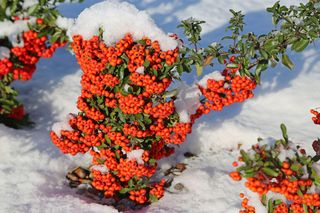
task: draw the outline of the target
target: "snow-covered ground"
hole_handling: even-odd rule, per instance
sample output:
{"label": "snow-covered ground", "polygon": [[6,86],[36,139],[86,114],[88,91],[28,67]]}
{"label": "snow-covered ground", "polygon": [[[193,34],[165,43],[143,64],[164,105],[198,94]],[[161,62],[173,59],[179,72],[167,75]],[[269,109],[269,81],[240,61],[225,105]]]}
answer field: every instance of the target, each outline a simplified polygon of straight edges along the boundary
{"label": "snow-covered ground", "polygon": [[[174,179],[173,185],[181,183],[186,187],[180,192],[167,192],[163,199],[151,206],[139,211],[156,213],[165,212],[182,213],[186,212],[231,213],[237,212],[240,205],[239,191],[246,192],[242,186],[231,181],[228,176],[232,162],[237,154],[237,151],[230,151],[242,143],[245,148],[256,142],[257,137],[280,137],[279,123],[286,123],[292,140],[302,143],[311,148],[311,142],[318,136],[319,128],[312,124],[309,109],[320,106],[320,71],[320,60],[319,41],[302,54],[291,54],[296,66],[292,72],[281,66],[264,73],[262,86],[256,90],[256,97],[244,103],[232,106],[219,113],[212,113],[198,121],[193,132],[175,157],[161,162],[164,169],[175,162],[183,162],[187,164],[187,170]],[[50,60],[42,60],[33,79],[28,82],[17,82],[15,85],[21,93],[21,98],[36,125],[33,129],[13,130],[0,124],[0,213],[28,212],[45,213],[75,212],[79,213],[104,212],[118,212],[111,207],[99,205],[68,188],[65,178],[66,172],[79,164],[85,165],[89,162],[84,156],[71,157],[63,155],[50,141],[48,133],[53,123],[64,119],[69,112],[76,112],[76,100],[80,92],[80,77],[81,73],[74,57],[61,48]],[[177,32],[176,27],[180,20],[193,16],[206,21],[202,44],[207,45],[217,40],[225,33],[224,29],[230,16],[229,8],[246,12],[246,21],[249,31],[262,33],[272,28],[270,17],[263,9],[273,4],[274,0],[213,0],[130,0],[129,2],[150,13],[160,27],[167,32]],[[81,4],[63,4],[58,8],[66,17],[75,17],[85,8],[97,2],[93,0],[86,0]],[[184,158],[182,154],[185,150],[195,153],[199,156],[191,160]],[[299,4],[299,0],[287,0],[282,2],[288,4]],[[185,80],[192,82],[195,76],[187,76]]]}

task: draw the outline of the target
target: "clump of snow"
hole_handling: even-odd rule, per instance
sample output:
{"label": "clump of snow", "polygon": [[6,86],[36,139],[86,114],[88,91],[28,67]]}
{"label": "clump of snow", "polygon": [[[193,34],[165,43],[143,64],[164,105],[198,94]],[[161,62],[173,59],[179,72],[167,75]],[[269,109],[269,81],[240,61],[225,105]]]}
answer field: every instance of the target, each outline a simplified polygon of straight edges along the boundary
{"label": "clump of snow", "polygon": [[109,172],[109,169],[104,165],[95,165],[91,167],[91,170],[99,171],[103,174],[105,174]]}
{"label": "clump of snow", "polygon": [[210,79],[212,79],[216,81],[224,80],[225,78],[221,73],[220,71],[215,71],[202,77],[202,79],[197,82],[198,85],[204,88],[207,88],[207,81]]}
{"label": "clump of snow", "polygon": [[112,45],[124,37],[127,33],[131,33],[134,39],[135,40],[139,40],[146,36],[152,40],[156,40],[159,41],[160,46],[163,51],[171,50],[177,47],[178,44],[176,40],[167,35],[159,28],[145,11],[139,11],[134,5],[124,2],[121,3],[117,1],[112,0],[98,3],[84,10],[77,18],[74,26],[70,30],[68,34],[71,36],[80,34],[85,39],[89,39],[93,36],[99,34],[99,28],[103,28],[103,39],[107,45]]}
{"label": "clump of snow", "polygon": [[272,198],[274,200],[279,200],[277,199],[282,200],[284,201],[287,200],[285,196],[284,195],[279,193],[275,193],[271,191],[268,191],[267,195],[266,193],[266,197],[267,199],[265,200],[268,200]]}
{"label": "clump of snow", "polygon": [[[28,26],[28,22],[29,24],[33,24],[35,22],[35,18],[32,18],[28,20],[18,20],[13,22],[9,21],[4,21],[0,22],[0,38],[8,37],[8,39],[12,42],[14,46],[18,45],[18,43],[17,36],[24,31],[25,31],[29,30]],[[22,43],[21,41],[20,45]]]}
{"label": "clump of snow", "polygon": [[128,90],[130,86],[127,84],[125,84],[123,88],[125,92],[128,92]]}
{"label": "clump of snow", "polygon": [[52,131],[55,132],[58,137],[61,137],[61,130],[66,130],[71,131],[73,130],[71,126],[69,124],[70,119],[74,118],[73,117],[73,116],[69,114],[66,118],[65,120],[58,122],[54,123],[52,127]]}
{"label": "clump of snow", "polygon": [[64,29],[68,30],[69,29],[74,25],[75,20],[71,18],[61,17],[63,16],[58,16],[57,20],[56,21],[56,25],[61,28]]}
{"label": "clump of snow", "polygon": [[140,68],[139,66],[136,70],[136,72],[140,74],[144,74],[145,69],[142,65]]}
{"label": "clump of snow", "polygon": [[317,175],[320,175],[320,164],[318,163],[314,163],[312,166],[312,168],[316,171]]}
{"label": "clump of snow", "polygon": [[287,149],[289,150],[285,149],[282,149],[280,152],[279,157],[278,155],[279,160],[283,162],[284,161],[288,158],[290,159],[296,157],[295,154],[297,152],[292,149]]}
{"label": "clump of snow", "polygon": [[10,49],[9,49],[6,47],[0,47],[0,59],[7,58],[11,57],[10,56]]}
{"label": "clump of snow", "polygon": [[190,86],[183,82],[182,83],[182,84],[180,88],[179,87],[179,92],[177,96],[177,98],[174,102],[176,110],[179,116],[179,121],[185,123],[189,123],[190,121],[190,116],[195,113],[198,108],[200,105],[200,98],[201,92],[197,86],[195,85]]}
{"label": "clump of snow", "polygon": [[255,208],[255,212],[258,213],[266,213],[267,211],[266,207],[261,203],[259,196],[255,193],[251,191],[248,191],[247,194],[248,194],[249,204],[250,206],[254,206]]}
{"label": "clump of snow", "polygon": [[312,185],[307,191],[308,194],[316,194],[314,193],[319,194],[320,192],[320,188],[314,184],[312,184]]}
{"label": "clump of snow", "polygon": [[38,2],[37,0],[24,0],[22,6],[23,9],[27,9],[39,3]]}
{"label": "clump of snow", "polygon": [[142,158],[142,157],[144,150],[140,149],[136,150],[134,150],[127,153],[126,153],[128,161],[129,160],[136,160],[138,164],[144,164],[144,162]]}

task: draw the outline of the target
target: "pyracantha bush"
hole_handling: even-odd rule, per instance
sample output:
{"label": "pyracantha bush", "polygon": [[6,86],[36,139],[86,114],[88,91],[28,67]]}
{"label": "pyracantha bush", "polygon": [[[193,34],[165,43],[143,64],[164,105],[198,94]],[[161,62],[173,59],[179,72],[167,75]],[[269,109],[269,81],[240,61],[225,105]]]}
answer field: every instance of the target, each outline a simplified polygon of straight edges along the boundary
{"label": "pyracantha bush", "polygon": [[[236,181],[240,181],[243,177],[245,180],[245,185],[249,190],[258,194],[262,204],[268,212],[281,213],[318,213],[320,210],[320,197],[319,193],[320,181],[319,161],[320,157],[320,143],[319,139],[314,141],[312,145],[316,154],[313,156],[307,155],[306,151],[302,147],[291,142],[288,138],[286,127],[282,124],[281,126],[283,139],[278,140],[271,144],[265,144],[261,141],[257,144],[253,146],[249,151],[240,150],[241,155],[238,160],[240,162],[233,162],[233,166],[238,169],[230,173],[230,177]],[[257,211],[254,206],[260,204],[254,203],[249,204],[249,199],[245,197],[243,193],[239,194],[243,200],[241,213],[252,213]],[[313,120],[315,124],[319,124],[319,113],[315,110],[310,110],[314,115]]]}
{"label": "pyracantha bush", "polygon": [[40,58],[47,58],[51,57],[57,48],[65,45],[67,41],[65,30],[58,26],[57,19],[61,22],[66,22],[59,14],[55,7],[56,2],[43,0],[41,1],[27,1],[23,0],[15,1],[2,0],[0,7],[0,95],[0,122],[16,128],[20,125],[29,123],[22,104],[17,99],[18,92],[10,86],[12,82],[18,80],[25,81],[30,80],[36,69],[36,65]]}
{"label": "pyracantha bush", "polygon": [[[184,20],[180,26],[194,48],[187,47],[176,35],[167,36],[143,13],[127,3],[103,2],[92,7],[81,13],[69,33],[73,36],[71,46],[83,72],[81,79],[82,90],[77,102],[78,114],[71,114],[66,122],[55,124],[50,134],[52,141],[63,153],[72,155],[88,153],[93,157],[90,168],[85,175],[70,176],[71,180],[80,183],[88,183],[106,197],[119,201],[126,198],[138,204],[147,204],[155,201],[163,196],[165,181],[155,175],[157,168],[157,161],[174,153],[175,146],[183,143],[191,132],[192,126],[197,118],[212,111],[218,111],[229,105],[243,101],[254,96],[253,91],[259,81],[261,72],[269,65],[269,53],[274,59],[286,51],[287,45],[273,52],[261,51],[268,42],[279,38],[275,35],[284,34],[283,29],[279,30],[279,34],[273,33],[260,39],[252,33],[240,36],[243,26],[243,17],[240,12],[233,12],[234,16],[230,22],[231,38],[235,42],[226,50],[219,44],[213,44],[206,48],[198,48],[202,22],[194,19]],[[200,75],[204,66],[211,65],[215,58],[225,66],[225,70],[212,72],[191,86],[184,85],[179,89],[174,89],[182,74],[190,71],[195,67]],[[290,59],[285,54],[282,62],[292,68]],[[308,44],[315,39],[307,36]],[[285,15],[277,22],[286,20]],[[248,71],[255,67],[255,73]],[[279,11],[275,5],[273,12]],[[136,24],[131,24],[134,17]],[[91,18],[97,21],[92,23]],[[251,49],[250,54],[247,49]]]}
{"label": "pyracantha bush", "polygon": [[158,42],[145,38],[134,42],[132,35],[128,34],[114,46],[107,46],[102,39],[96,36],[89,40],[85,40],[79,35],[73,36],[72,48],[83,71],[81,82],[82,90],[81,95],[78,99],[77,106],[80,111],[79,115],[73,115],[69,121],[72,130],[62,130],[60,138],[55,132],[51,132],[51,137],[55,145],[60,148],[63,153],[73,154],[90,152],[92,159],[92,186],[99,190],[103,190],[106,197],[126,196],[140,204],[146,203],[162,197],[164,182],[155,183],[148,181],[154,174],[157,167],[156,160],[166,157],[174,153],[174,145],[181,144],[185,141],[187,134],[191,133],[191,129],[195,119],[210,110],[221,110],[223,106],[242,101],[253,96],[252,91],[256,84],[246,76],[242,77],[236,74],[237,69],[226,69],[222,72],[221,80],[207,79],[208,88],[199,87],[205,98],[203,102],[191,116],[190,122],[180,122],[173,98],[166,98],[166,93],[170,85],[174,80],[170,72],[180,59],[178,48],[167,51],[162,51]]}

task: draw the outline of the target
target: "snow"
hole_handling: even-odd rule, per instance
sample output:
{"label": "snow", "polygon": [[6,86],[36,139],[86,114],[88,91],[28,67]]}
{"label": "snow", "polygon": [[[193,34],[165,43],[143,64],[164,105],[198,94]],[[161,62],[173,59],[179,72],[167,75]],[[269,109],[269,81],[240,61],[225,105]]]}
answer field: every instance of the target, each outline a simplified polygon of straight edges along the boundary
{"label": "snow", "polygon": [[74,19],[60,16],[59,15],[56,21],[56,25],[61,28],[64,29],[68,30],[73,26],[75,21]]}
{"label": "snow", "polygon": [[196,113],[196,111],[200,105],[200,100],[199,100],[201,93],[199,89],[196,85],[189,86],[184,82],[182,82],[180,88],[179,87],[179,92],[177,96],[177,99],[174,101],[175,105],[176,112],[178,113],[179,117],[179,122],[185,123],[189,123],[190,121],[190,117],[191,115]]}
{"label": "snow", "polygon": [[140,74],[144,74],[145,69],[142,65],[140,68],[139,66],[136,70],[136,72]]}
{"label": "snow", "polygon": [[61,137],[61,130],[67,130],[71,131],[74,129],[70,126],[69,122],[71,118],[72,120],[73,116],[72,115],[68,115],[65,120],[63,120],[59,122],[54,123],[52,127],[52,131],[55,132],[58,137]]}
{"label": "snow", "polygon": [[9,49],[5,47],[0,47],[0,59],[7,58],[11,57],[10,56],[10,49]]}
{"label": "snow", "polygon": [[105,174],[109,172],[109,169],[104,165],[95,165],[91,167],[91,170],[99,171],[103,174]]}
{"label": "snow", "polygon": [[287,158],[291,159],[291,158],[295,157],[296,149],[294,146],[292,148],[294,149],[285,150],[287,149],[282,149],[278,157],[281,162],[282,160],[282,162],[287,160]]}
{"label": "snow", "polygon": [[138,164],[144,164],[144,162],[142,158],[142,157],[144,150],[140,149],[136,150],[134,150],[127,153],[126,153],[128,161],[129,160],[133,160],[137,161]]}
{"label": "snow", "polygon": [[[301,54],[289,54],[297,66],[291,73],[281,66],[264,72],[262,76],[262,86],[255,91],[255,97],[241,104],[237,104],[226,108],[221,112],[211,113],[195,123],[193,132],[172,158],[161,160],[159,173],[178,162],[187,163],[187,169],[180,175],[174,178],[173,185],[180,183],[186,187],[181,191],[167,192],[159,202],[138,212],[163,213],[197,212],[204,213],[237,213],[241,204],[240,192],[248,193],[242,184],[232,182],[227,173],[233,169],[231,165],[238,155],[237,146],[246,149],[257,142],[257,138],[281,138],[280,123],[286,123],[290,140],[303,144],[311,150],[311,142],[318,137],[319,127],[312,124],[309,109],[318,107],[320,98],[319,88],[320,74],[317,69],[320,65],[319,41]],[[101,205],[69,188],[64,175],[77,166],[88,166],[91,157],[81,155],[74,157],[64,155],[50,142],[49,133],[54,122],[64,119],[70,112],[77,113],[76,102],[80,92],[80,80],[81,72],[74,57],[64,50],[60,49],[51,60],[41,60],[33,79],[27,82],[17,82],[13,85],[19,90],[20,97],[35,124],[35,128],[16,130],[0,125],[0,212],[52,213],[59,212],[98,213],[103,212],[112,213],[117,211],[110,207]],[[192,16],[207,21],[202,38],[201,44],[208,45],[225,35],[224,29],[230,15],[228,9],[242,10],[248,15],[246,20],[249,30],[263,32],[267,29],[272,29],[270,16],[265,16],[264,8],[273,4],[273,0],[260,1],[256,0],[239,1],[235,0],[170,1],[140,0],[131,0],[139,9],[152,10],[152,17],[161,28],[168,32],[176,31],[175,27],[179,20]],[[76,17],[80,11],[98,1],[92,0],[79,4],[63,4],[58,7],[64,16]],[[197,154],[197,157],[186,158],[182,155],[187,151]],[[284,0],[283,3],[297,4],[303,1],[293,0]],[[194,76],[189,75],[184,80],[194,82]],[[167,4],[165,12],[160,11],[161,4]],[[6,28],[0,27],[0,34]]]}
{"label": "snow", "polygon": [[220,71],[212,71],[212,72],[202,77],[200,81],[199,79],[199,82],[197,82],[198,85],[204,88],[207,88],[207,80],[210,79],[217,81],[224,80],[225,78],[226,77],[222,76]]}
{"label": "snow", "polygon": [[27,9],[39,3],[38,2],[37,0],[24,0],[22,6],[23,9]]}
{"label": "snow", "polygon": [[31,24],[35,22],[35,18],[31,18],[28,20],[20,20],[13,22],[5,20],[5,21],[0,22],[0,38],[7,37],[9,38],[12,43],[17,44],[18,42],[17,37],[21,32],[26,31],[30,28],[28,28],[28,23]]}
{"label": "snow", "polygon": [[160,46],[163,51],[171,50],[177,48],[177,41],[165,34],[161,29],[156,26],[154,22],[146,12],[138,10],[134,5],[124,2],[121,3],[115,0],[109,0],[94,5],[91,7],[84,10],[78,17],[74,26],[69,31],[70,36],[79,34],[82,35],[84,39],[89,39],[93,36],[99,34],[99,28],[102,28],[103,32],[103,38],[106,44],[110,45],[114,44],[121,39],[128,33],[132,34],[134,40],[140,40],[144,37],[147,37],[154,41],[155,40],[159,41]]}

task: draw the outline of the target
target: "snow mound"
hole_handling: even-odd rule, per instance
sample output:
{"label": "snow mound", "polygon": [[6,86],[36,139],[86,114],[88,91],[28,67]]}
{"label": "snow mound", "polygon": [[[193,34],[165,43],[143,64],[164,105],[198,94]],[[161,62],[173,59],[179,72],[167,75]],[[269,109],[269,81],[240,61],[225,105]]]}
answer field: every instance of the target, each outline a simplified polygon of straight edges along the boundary
{"label": "snow mound", "polygon": [[163,51],[171,50],[177,47],[177,41],[167,35],[159,28],[156,25],[149,15],[144,11],[139,11],[134,5],[124,2],[119,2],[115,0],[109,0],[94,5],[80,13],[75,24],[68,32],[69,36],[78,35],[82,35],[84,39],[89,39],[93,36],[99,34],[99,28],[103,28],[103,39],[107,45],[112,45],[124,37],[127,33],[131,33],[134,40],[139,40],[146,36],[152,40],[156,40],[159,41],[160,46]]}

